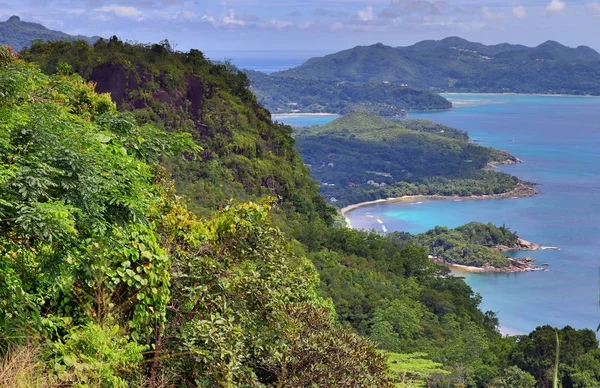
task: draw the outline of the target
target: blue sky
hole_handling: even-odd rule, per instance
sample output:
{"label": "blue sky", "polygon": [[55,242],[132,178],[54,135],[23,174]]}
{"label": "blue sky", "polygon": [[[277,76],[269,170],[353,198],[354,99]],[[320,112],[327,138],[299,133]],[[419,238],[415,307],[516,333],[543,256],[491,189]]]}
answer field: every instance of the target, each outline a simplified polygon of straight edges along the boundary
{"label": "blue sky", "polygon": [[39,22],[51,28],[74,34],[109,36],[116,35],[122,38],[144,42],[152,42],[167,38],[181,50],[196,48],[215,55],[242,50],[301,50],[307,52],[325,52],[380,42],[393,46],[408,45],[424,39],[438,39],[450,36],[457,36],[487,44],[505,42],[535,45],[551,39],[570,46],[587,45],[600,50],[600,0],[529,0],[489,1],[361,0],[127,0],[0,0],[0,18],[5,19],[14,14],[25,20]]}

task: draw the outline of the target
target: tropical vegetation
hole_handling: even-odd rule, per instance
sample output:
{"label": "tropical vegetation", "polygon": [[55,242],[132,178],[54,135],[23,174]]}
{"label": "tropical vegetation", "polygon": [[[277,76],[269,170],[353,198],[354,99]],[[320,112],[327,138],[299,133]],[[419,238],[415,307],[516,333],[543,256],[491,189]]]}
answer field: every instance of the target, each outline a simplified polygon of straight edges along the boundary
{"label": "tropical vegetation", "polygon": [[[554,372],[554,329],[541,327],[528,336],[502,337],[495,313],[480,311],[481,298],[463,280],[428,260],[428,249],[403,232],[384,235],[347,229],[320,195],[294,145],[291,127],[275,123],[248,88],[248,77],[226,64],[212,64],[197,50],[179,54],[167,43],[134,46],[113,38],[88,46],[82,42],[35,43],[18,57],[7,48],[0,47],[0,381],[7,386],[171,387],[228,386],[402,386],[465,387],[546,385]],[[566,328],[560,330],[559,375],[564,386],[587,386],[598,379],[598,343],[592,331]],[[507,229],[471,225],[462,230],[469,243],[489,244],[514,238]],[[447,141],[461,141],[459,131],[445,138],[412,128],[418,136],[436,136]]]}
{"label": "tropical vegetation", "polygon": [[571,48],[554,41],[548,41],[535,47],[503,43],[489,46],[455,37],[449,37],[438,41],[426,40],[407,47],[391,47],[380,44],[356,47],[321,57],[311,58],[299,67],[271,74],[270,77],[358,83],[379,82],[401,83],[412,87],[428,89],[432,88],[437,91],[466,92],[527,93],[600,95],[600,53],[587,46]]}
{"label": "tropical vegetation", "polygon": [[433,92],[414,88],[399,83],[379,82],[361,83],[315,80],[301,78],[275,77],[256,71],[244,70],[251,82],[252,88],[260,102],[273,113],[332,113],[345,114],[357,111],[364,111],[383,116],[405,116],[407,110],[446,110],[452,108],[452,104],[448,100]]}
{"label": "tropical vegetation", "polygon": [[343,116],[325,125],[299,129],[295,133],[298,149],[311,171],[311,176],[321,184],[320,192],[335,206],[342,207],[355,203],[408,195],[454,195],[465,196],[499,194],[509,192],[517,187],[519,180],[515,177],[488,169],[488,165],[493,162],[505,162],[516,163],[517,159],[508,153],[473,143],[465,132],[425,120],[408,120],[392,121],[368,113],[358,112]]}

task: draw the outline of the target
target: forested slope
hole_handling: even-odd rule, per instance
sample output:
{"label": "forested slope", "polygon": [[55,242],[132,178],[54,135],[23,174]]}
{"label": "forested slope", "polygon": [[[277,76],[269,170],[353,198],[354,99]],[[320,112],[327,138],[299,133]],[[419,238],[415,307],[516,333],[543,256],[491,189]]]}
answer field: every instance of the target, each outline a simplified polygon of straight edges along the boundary
{"label": "forested slope", "polygon": [[314,268],[267,219],[273,202],[239,204],[201,219],[193,215],[175,193],[172,180],[158,162],[159,157],[195,158],[201,150],[186,132],[169,133],[150,124],[138,125],[131,113],[119,113],[108,94],[99,95],[77,75],[68,75],[66,65],[54,76],[43,75],[35,66],[18,60],[4,47],[0,47],[0,192],[0,354],[9,357],[1,362],[0,381],[13,386],[75,386],[110,387],[141,386],[218,386],[301,385],[307,381],[326,386],[358,382],[368,386],[387,386],[390,381],[385,372],[384,356],[377,354],[371,343],[334,323],[329,306],[316,294]]}
{"label": "forested slope", "polygon": [[108,41],[102,40],[92,46],[82,42],[70,43],[66,42],[38,43],[20,54],[24,59],[34,61],[47,73],[56,73],[59,62],[67,63],[72,70],[95,84],[97,93],[109,92],[118,109],[132,111],[139,124],[152,123],[161,125],[168,131],[182,131],[190,133],[202,150],[197,160],[165,160],[166,164],[176,180],[178,191],[190,199],[190,207],[199,213],[206,214],[233,201],[241,202],[271,195],[281,199],[281,208],[286,210],[289,217],[298,216],[330,218],[324,202],[316,192],[315,186],[295,149],[290,127],[272,122],[269,111],[259,105],[249,88],[248,80],[245,74],[225,65],[210,63],[198,49],[185,53],[173,52],[168,42],[150,45],[131,45],[114,38]]}
{"label": "forested slope", "polygon": [[[96,386],[387,386],[394,382],[436,386],[511,386],[507,381],[548,383],[553,357],[547,328],[522,338],[501,338],[494,313],[479,310],[480,299],[464,282],[428,260],[426,249],[410,242],[401,233],[384,236],[335,226],[331,211],[320,198],[294,146],[290,127],[273,124],[248,89],[246,77],[235,70],[203,60],[201,52],[173,53],[167,44],[130,46],[114,39],[86,47],[80,43],[37,44],[21,56],[39,64],[51,76],[16,58],[5,48],[0,49],[0,151],[0,212],[0,328],[1,376],[10,376],[10,386],[37,379],[41,386],[86,384]],[[564,329],[560,334],[566,344],[560,373],[566,385],[596,380],[597,346],[592,332]],[[97,82],[96,89],[112,93],[98,96],[73,70]],[[393,355],[375,352],[376,347]]]}
{"label": "forested slope", "polygon": [[426,90],[409,87],[400,83],[378,82],[358,83],[307,79],[305,78],[277,77],[256,71],[244,70],[251,81],[252,89],[261,103],[274,113],[288,113],[292,112],[307,113],[332,113],[345,114],[358,111],[365,111],[384,116],[405,116],[407,110],[444,110],[452,108],[452,104],[448,100],[436,93]]}
{"label": "forested slope", "polygon": [[547,41],[535,47],[528,47],[520,45],[502,44],[488,46],[456,37],[449,37],[438,41],[432,40],[422,41],[408,47],[390,47],[380,43],[368,46],[360,46],[321,57],[312,58],[296,68],[271,74],[271,77],[357,83],[378,82],[402,83],[416,88],[434,88],[439,91],[474,92],[549,93],[600,95],[600,54],[589,47],[583,46],[572,48],[553,41]]}
{"label": "forested slope", "polygon": [[374,115],[363,113],[354,113],[342,117],[324,126],[298,129],[296,133],[298,148],[307,164],[311,166],[311,173],[314,179],[321,182],[321,193],[335,205],[341,207],[360,202],[407,195],[459,195],[464,196],[497,194],[509,192],[517,187],[519,180],[513,176],[485,169],[490,162],[516,163],[517,159],[506,152],[472,143],[465,132],[424,120],[391,121]]}

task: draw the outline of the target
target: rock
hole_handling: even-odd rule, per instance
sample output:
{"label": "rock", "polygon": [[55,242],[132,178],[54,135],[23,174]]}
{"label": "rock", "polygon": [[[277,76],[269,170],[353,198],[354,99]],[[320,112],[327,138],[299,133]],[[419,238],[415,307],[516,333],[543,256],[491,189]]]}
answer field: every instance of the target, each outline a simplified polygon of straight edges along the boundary
{"label": "rock", "polygon": [[521,238],[518,238],[516,243],[512,246],[500,245],[494,247],[502,251],[533,251],[542,250],[542,247],[539,245],[528,241]]}

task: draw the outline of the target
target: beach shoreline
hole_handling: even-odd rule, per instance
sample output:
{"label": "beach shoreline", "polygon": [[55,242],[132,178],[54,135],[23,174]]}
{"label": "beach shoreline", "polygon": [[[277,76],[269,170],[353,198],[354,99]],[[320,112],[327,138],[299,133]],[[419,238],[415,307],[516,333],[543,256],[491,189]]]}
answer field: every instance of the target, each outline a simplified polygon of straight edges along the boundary
{"label": "beach shoreline", "polygon": [[513,92],[497,93],[499,92],[493,93],[471,92],[440,92],[439,95],[481,95],[504,96],[527,96],[550,97],[584,97],[599,98],[600,96],[596,95],[586,94],[556,94],[534,93],[519,93]]}
{"label": "beach shoreline", "polygon": [[532,183],[526,182],[519,182],[516,188],[509,192],[498,194],[464,196],[455,195],[449,196],[436,194],[432,195],[413,195],[369,201],[349,205],[339,210],[344,217],[348,213],[359,208],[376,204],[410,202],[432,199],[439,200],[473,200],[496,199],[522,198],[529,197],[539,194],[539,192]]}
{"label": "beach shoreline", "polygon": [[[473,200],[496,199],[520,198],[533,196],[540,193],[531,182],[519,182],[518,186],[509,192],[500,194],[472,196],[459,196],[455,195],[451,196],[437,195],[416,195],[362,202],[344,207],[340,211],[346,222],[347,228],[353,228],[350,219],[346,217],[348,213],[359,208],[376,204],[389,203],[399,203],[403,202],[408,203],[427,199],[446,200]],[[441,258],[429,256],[431,261],[448,268],[453,272],[458,273],[510,273],[536,271],[543,271],[547,268],[536,266],[532,258],[519,259],[507,257],[510,263],[507,267],[500,267],[486,266],[478,267],[459,264],[448,262]],[[545,249],[541,246],[523,239],[519,237],[518,242],[515,246],[497,246],[495,248],[502,252],[507,251],[535,251]]]}

